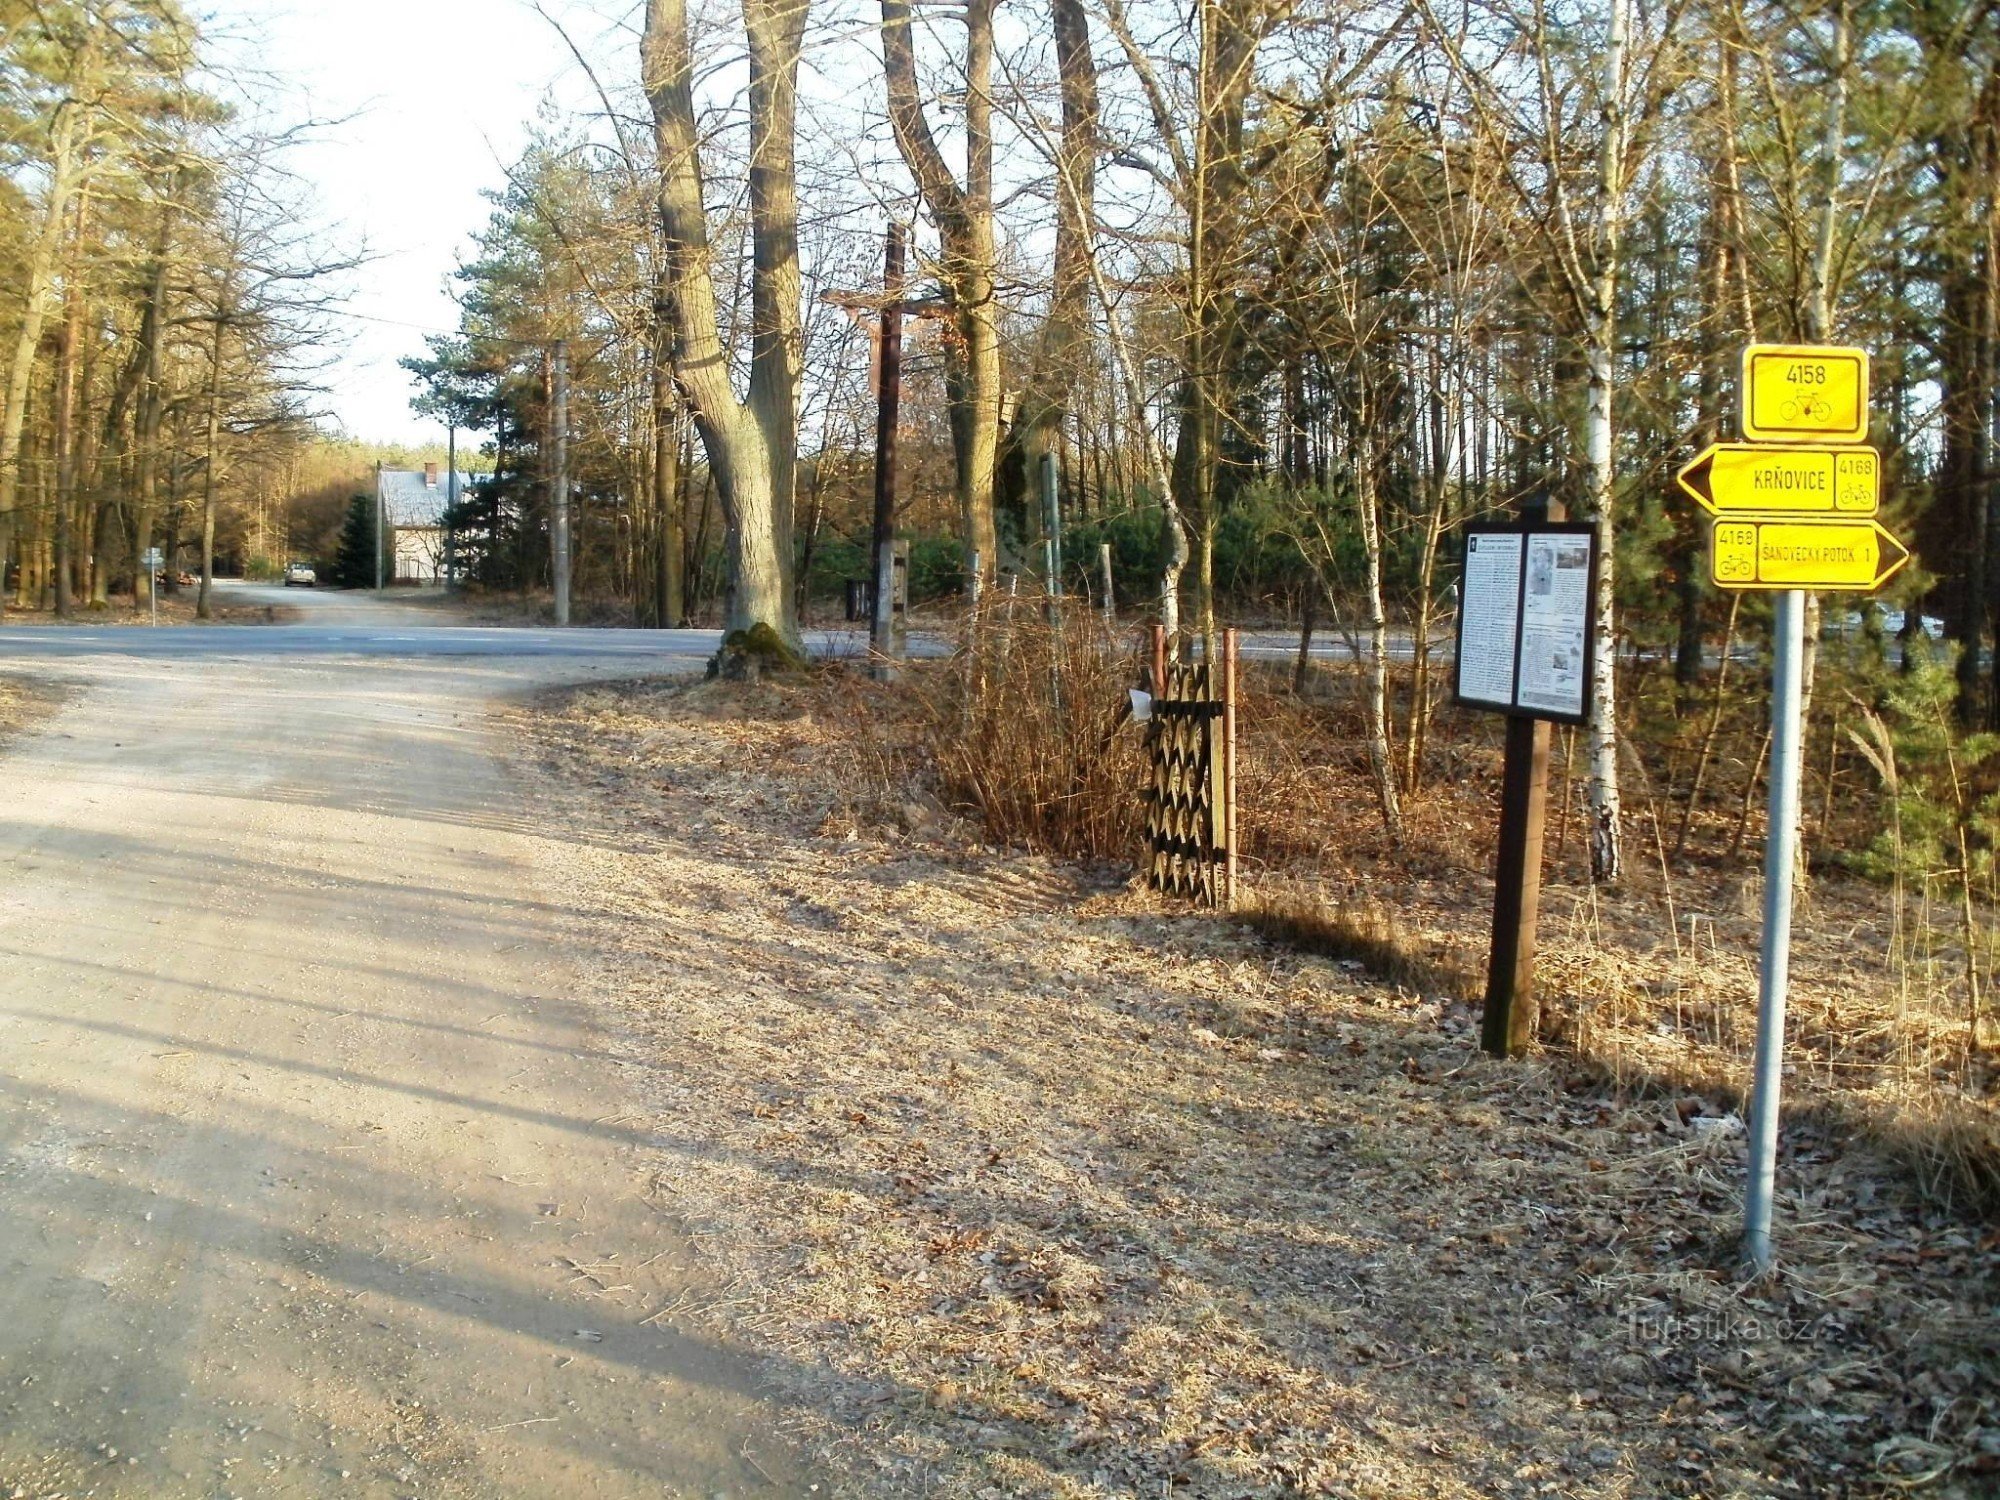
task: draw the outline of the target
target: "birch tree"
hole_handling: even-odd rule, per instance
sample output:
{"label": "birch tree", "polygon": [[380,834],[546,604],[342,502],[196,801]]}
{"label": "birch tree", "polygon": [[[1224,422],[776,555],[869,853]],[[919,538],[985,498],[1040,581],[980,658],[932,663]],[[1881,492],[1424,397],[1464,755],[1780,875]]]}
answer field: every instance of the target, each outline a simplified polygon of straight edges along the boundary
{"label": "birch tree", "polygon": [[[1585,370],[1582,485],[1586,517],[1596,529],[1602,561],[1591,623],[1597,660],[1587,729],[1591,872],[1598,883],[1616,882],[1623,866],[1617,703],[1615,392],[1617,378],[1621,257],[1632,182],[1652,143],[1633,123],[1651,123],[1678,79],[1662,61],[1681,8],[1673,3],[1652,14],[1645,46],[1633,50],[1628,0],[1605,0],[1596,65],[1564,73],[1569,54],[1558,35],[1559,21],[1540,0],[1526,13],[1497,8],[1502,34],[1496,43],[1476,37],[1465,23],[1448,23],[1429,0],[1420,0],[1430,36],[1457,72],[1476,126],[1505,167],[1504,178],[1528,214],[1554,271],[1554,283],[1578,332]],[[1587,177],[1577,169],[1578,135],[1588,131],[1594,168]],[[1580,94],[1590,100],[1588,127],[1570,103]]]}

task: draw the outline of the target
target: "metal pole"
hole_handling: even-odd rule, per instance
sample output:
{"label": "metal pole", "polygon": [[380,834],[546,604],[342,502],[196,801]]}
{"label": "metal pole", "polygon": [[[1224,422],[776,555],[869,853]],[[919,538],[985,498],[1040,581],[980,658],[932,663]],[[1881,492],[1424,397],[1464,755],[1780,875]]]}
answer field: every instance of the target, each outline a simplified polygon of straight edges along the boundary
{"label": "metal pole", "polygon": [[150,623],[151,627],[157,627],[157,598],[159,586],[158,569],[149,569]]}
{"label": "metal pole", "polygon": [[383,552],[385,540],[384,535],[386,527],[386,504],[382,488],[383,464],[379,459],[375,465],[377,488],[377,533],[375,547],[375,590],[380,593],[384,585],[384,571]]}
{"label": "metal pole", "polygon": [[1777,595],[1774,628],[1775,657],[1772,696],[1772,738],[1765,868],[1764,916],[1759,989],[1759,1012],[1750,1123],[1749,1169],[1745,1208],[1745,1250],[1758,1270],[1768,1269],[1772,1260],[1771,1232],[1797,840],[1805,596],[1790,589]]}
{"label": "metal pole", "polygon": [[568,455],[568,348],[566,339],[557,339],[553,345],[552,401],[553,458],[551,480],[551,537],[555,624],[560,627],[569,625],[570,619],[569,492]]}
{"label": "metal pole", "polygon": [[874,673],[883,680],[893,680],[894,668],[888,662],[900,653],[894,617],[895,565],[894,553],[896,442],[899,426],[902,330],[901,323],[905,254],[902,225],[893,222],[887,230],[884,261],[884,301],[880,321],[878,407],[873,524],[874,598],[871,614],[871,654],[875,661]]}

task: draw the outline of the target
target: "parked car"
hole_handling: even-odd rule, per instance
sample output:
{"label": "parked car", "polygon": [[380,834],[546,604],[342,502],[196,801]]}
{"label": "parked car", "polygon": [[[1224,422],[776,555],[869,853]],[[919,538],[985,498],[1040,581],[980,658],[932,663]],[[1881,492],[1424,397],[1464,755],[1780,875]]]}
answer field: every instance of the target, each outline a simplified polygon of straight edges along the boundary
{"label": "parked car", "polygon": [[284,576],[284,582],[287,587],[296,586],[312,587],[316,585],[316,571],[310,564],[295,562],[287,566]]}

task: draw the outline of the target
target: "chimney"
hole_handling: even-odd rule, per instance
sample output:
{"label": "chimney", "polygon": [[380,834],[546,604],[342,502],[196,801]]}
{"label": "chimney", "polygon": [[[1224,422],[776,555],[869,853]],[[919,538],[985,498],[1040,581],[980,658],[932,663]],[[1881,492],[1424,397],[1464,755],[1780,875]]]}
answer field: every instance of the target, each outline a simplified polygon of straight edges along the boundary
{"label": "chimney", "polygon": [[426,487],[433,490],[437,487],[439,479],[439,465],[435,462],[427,462],[424,470]]}

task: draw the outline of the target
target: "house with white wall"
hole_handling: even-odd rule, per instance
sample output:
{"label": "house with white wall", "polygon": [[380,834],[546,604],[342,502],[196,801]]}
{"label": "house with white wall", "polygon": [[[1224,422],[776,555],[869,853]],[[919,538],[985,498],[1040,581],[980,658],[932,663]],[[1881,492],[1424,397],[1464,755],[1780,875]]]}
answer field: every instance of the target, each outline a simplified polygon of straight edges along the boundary
{"label": "house with white wall", "polygon": [[466,495],[474,477],[469,473],[442,474],[440,464],[428,463],[420,470],[379,469],[378,474],[378,516],[386,541],[384,559],[388,580],[400,584],[421,584],[444,581],[448,539],[444,523],[446,509]]}

